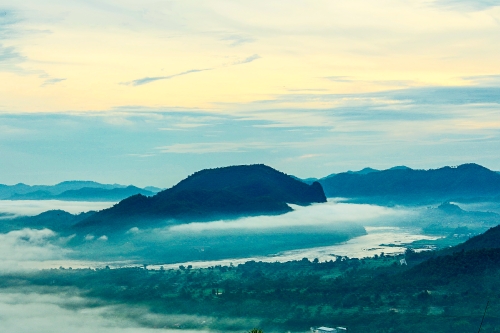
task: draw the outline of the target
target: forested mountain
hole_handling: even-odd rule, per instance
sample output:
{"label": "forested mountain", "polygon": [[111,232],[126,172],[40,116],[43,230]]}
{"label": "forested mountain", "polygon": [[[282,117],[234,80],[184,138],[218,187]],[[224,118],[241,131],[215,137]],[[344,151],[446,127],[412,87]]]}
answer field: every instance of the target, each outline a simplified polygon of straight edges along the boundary
{"label": "forested mountain", "polygon": [[357,200],[381,203],[418,203],[441,202],[449,200],[464,198],[493,198],[500,195],[500,174],[476,164],[465,164],[457,167],[445,167],[433,170],[415,170],[405,167],[398,167],[378,172],[360,173],[343,173],[320,180],[325,192],[328,197],[335,197],[352,198]]}
{"label": "forested mountain", "polygon": [[176,185],[151,197],[136,195],[126,199],[111,208],[99,212],[76,225],[76,229],[97,228],[103,228],[111,230],[116,230],[129,227],[139,220],[151,221],[156,220],[172,220],[197,221],[212,220],[227,217],[233,217],[269,214],[282,214],[292,210],[288,204],[307,205],[314,203],[327,202],[321,184],[315,183],[308,185],[265,165],[244,165],[198,171]]}
{"label": "forested mountain", "polygon": [[8,232],[14,230],[20,230],[26,228],[39,229],[43,229],[47,228],[57,232],[64,232],[70,228],[75,224],[94,214],[95,212],[89,212],[77,214],[71,214],[62,210],[50,210],[35,216],[30,216],[3,218],[0,224],[0,232]]}

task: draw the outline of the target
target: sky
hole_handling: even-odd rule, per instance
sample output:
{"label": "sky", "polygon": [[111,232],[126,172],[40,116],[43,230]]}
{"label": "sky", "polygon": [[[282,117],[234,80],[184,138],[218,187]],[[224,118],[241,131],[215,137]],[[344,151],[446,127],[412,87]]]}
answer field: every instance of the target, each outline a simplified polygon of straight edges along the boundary
{"label": "sky", "polygon": [[370,167],[382,169],[400,165],[423,169],[473,162],[500,171],[500,3],[496,0],[348,0],[330,1],[279,0],[271,1],[211,0],[199,1],[63,0],[0,0],[0,183],[54,184],[66,180],[93,180],[101,182],[169,187],[200,169],[239,164],[264,163],[289,174],[305,178]]}

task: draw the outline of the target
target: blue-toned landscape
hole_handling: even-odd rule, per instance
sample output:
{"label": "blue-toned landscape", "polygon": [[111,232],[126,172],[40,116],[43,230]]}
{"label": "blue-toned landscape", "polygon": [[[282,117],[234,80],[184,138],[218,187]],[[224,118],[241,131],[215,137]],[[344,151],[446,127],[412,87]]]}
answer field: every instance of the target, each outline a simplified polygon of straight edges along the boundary
{"label": "blue-toned landscape", "polygon": [[77,1],[1,0],[0,5],[0,333],[175,333],[392,333],[401,332],[424,333],[500,332],[500,35],[500,3],[496,0],[316,0],[232,1],[214,0],[125,0]]}

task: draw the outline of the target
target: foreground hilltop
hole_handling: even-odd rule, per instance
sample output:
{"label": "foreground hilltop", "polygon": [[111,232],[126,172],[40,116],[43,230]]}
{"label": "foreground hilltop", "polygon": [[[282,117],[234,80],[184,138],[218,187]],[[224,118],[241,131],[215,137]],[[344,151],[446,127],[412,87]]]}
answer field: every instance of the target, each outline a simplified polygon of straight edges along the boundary
{"label": "foreground hilltop", "polygon": [[169,220],[182,221],[205,221],[223,218],[233,218],[242,216],[283,214],[293,209],[287,204],[307,205],[314,203],[326,202],[326,198],[321,185],[316,182],[311,185],[306,184],[268,166],[260,165],[249,165],[233,166],[199,171],[180,182],[172,188],[165,190],[151,197],[136,195],[126,199],[108,209],[101,211],[78,223],[75,229],[102,229],[117,230],[132,227],[139,221],[165,221]]}
{"label": "foreground hilltop", "polygon": [[425,203],[440,202],[459,199],[464,200],[478,199],[485,200],[498,200],[500,193],[500,174],[479,165],[470,163],[461,165],[457,167],[447,167],[431,170],[416,170],[405,167],[400,167],[382,171],[372,170],[368,173],[356,172],[341,173],[319,180],[324,189],[327,196],[332,197],[354,198],[360,201],[364,201],[380,203]]}

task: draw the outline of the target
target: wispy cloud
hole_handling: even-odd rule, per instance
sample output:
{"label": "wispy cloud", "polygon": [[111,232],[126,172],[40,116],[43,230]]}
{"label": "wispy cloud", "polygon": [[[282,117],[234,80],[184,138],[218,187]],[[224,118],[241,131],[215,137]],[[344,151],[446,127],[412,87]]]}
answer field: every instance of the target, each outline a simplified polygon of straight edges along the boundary
{"label": "wispy cloud", "polygon": [[473,84],[485,86],[500,86],[500,74],[496,74],[498,75],[484,75],[470,76],[462,77],[463,80],[468,81]]}
{"label": "wispy cloud", "polygon": [[174,144],[166,146],[157,147],[158,150],[164,153],[191,154],[221,153],[236,152],[244,152],[250,150],[263,149],[267,149],[275,146],[264,142],[248,142],[244,143],[232,142],[214,142],[212,143],[196,143]]}
{"label": "wispy cloud", "polygon": [[[213,70],[217,68],[206,68],[204,69],[194,69],[175,74],[167,76],[147,77],[142,78],[122,83],[123,85],[138,86],[143,85],[162,80],[168,80],[173,78],[190,74]],[[237,61],[232,63],[231,65],[237,65],[249,63],[261,58],[258,54],[254,54],[242,60]]]}
{"label": "wispy cloud", "polygon": [[255,39],[253,37],[241,35],[231,35],[221,38],[222,41],[227,41],[231,43],[229,45],[232,47],[240,46],[244,44],[250,43],[255,41]]}
{"label": "wispy cloud", "polygon": [[0,70],[18,71],[21,69],[17,66],[21,63],[26,60],[26,57],[22,55],[15,47],[11,46],[4,46],[1,42],[8,39],[12,38],[15,34],[13,28],[14,24],[18,22],[16,15],[12,12],[8,10],[0,8]]}
{"label": "wispy cloud", "polygon": [[436,0],[434,3],[439,6],[452,9],[463,10],[470,10],[474,11],[483,10],[496,6],[500,6],[500,3],[496,0]]}
{"label": "wispy cloud", "polygon": [[64,78],[51,78],[46,80],[45,80],[43,84],[41,85],[43,86],[54,85],[54,84],[67,80]]}
{"label": "wispy cloud", "polygon": [[351,77],[347,76],[329,76],[324,78],[334,82],[351,82],[354,80]]}
{"label": "wispy cloud", "polygon": [[261,58],[262,57],[257,54],[254,54],[242,60],[234,62],[233,65],[237,65],[244,64],[252,62]]}
{"label": "wispy cloud", "polygon": [[167,76],[147,77],[146,77],[123,83],[125,85],[138,86],[148,84],[157,81],[164,80],[168,80],[177,77],[200,72],[213,70],[213,68],[207,68],[205,69],[194,69],[175,74]]}

